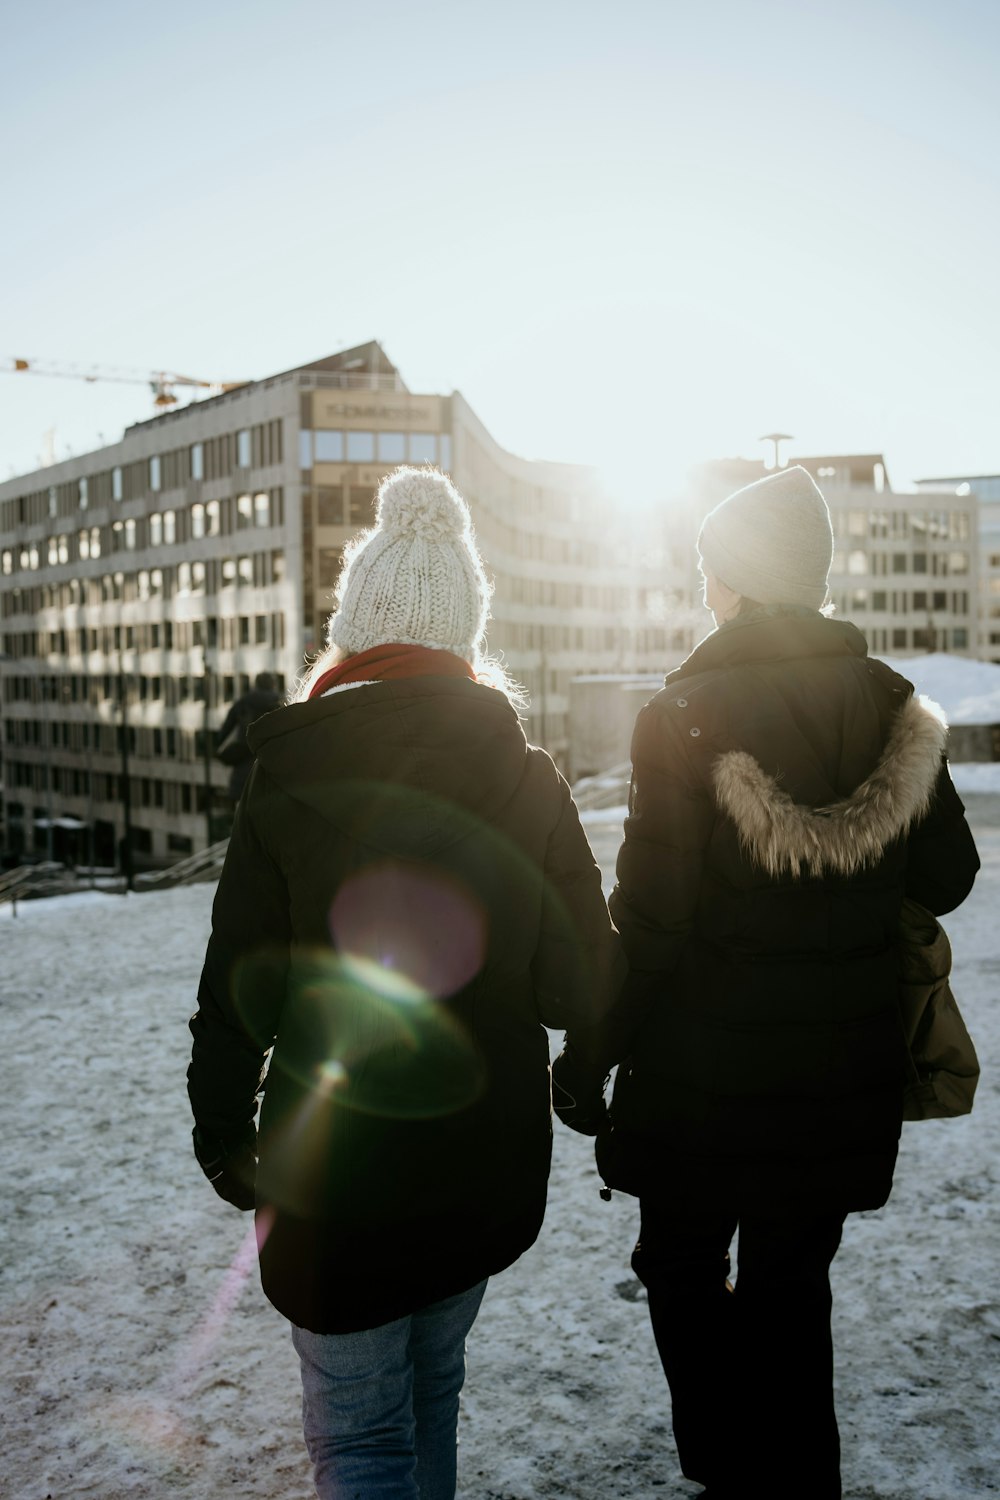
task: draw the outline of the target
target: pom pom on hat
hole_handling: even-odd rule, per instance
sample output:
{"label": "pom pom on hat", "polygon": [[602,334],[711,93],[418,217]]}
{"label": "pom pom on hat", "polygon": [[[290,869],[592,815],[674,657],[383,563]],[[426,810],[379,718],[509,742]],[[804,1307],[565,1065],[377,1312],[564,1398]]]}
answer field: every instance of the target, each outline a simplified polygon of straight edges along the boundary
{"label": "pom pom on hat", "polygon": [[389,535],[423,534],[441,539],[450,537],[461,538],[471,531],[471,521],[467,506],[449,479],[440,471],[400,468],[385,478],[379,488],[376,526]]}
{"label": "pom pom on hat", "polygon": [[797,465],[776,472],[732,494],[713,509],[705,519],[697,544],[705,568],[734,591],[761,604],[792,605],[818,609],[825,603],[833,548],[833,537],[829,510],[820,490],[806,469]]}
{"label": "pom pom on hat", "polygon": [[329,623],[328,640],[351,653],[390,643],[420,645],[449,651],[472,663],[481,648],[489,611],[490,589],[474,540],[468,507],[448,477],[436,469],[401,467],[383,478],[378,491],[375,526],[349,544],[337,588],[337,608]]}

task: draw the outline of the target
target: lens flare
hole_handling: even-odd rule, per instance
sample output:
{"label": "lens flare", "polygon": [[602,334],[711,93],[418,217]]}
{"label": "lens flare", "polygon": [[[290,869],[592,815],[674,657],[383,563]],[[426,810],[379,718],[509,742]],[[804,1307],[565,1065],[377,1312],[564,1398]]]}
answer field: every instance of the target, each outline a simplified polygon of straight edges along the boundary
{"label": "lens flare", "polygon": [[375,966],[384,978],[378,982],[366,967],[365,983],[389,985],[392,995],[421,994],[441,999],[459,991],[478,974],[485,956],[487,928],[485,912],[474,895],[453,878],[431,866],[389,861],[360,871],[340,887],[330,909],[330,934],[339,953],[352,962]]}

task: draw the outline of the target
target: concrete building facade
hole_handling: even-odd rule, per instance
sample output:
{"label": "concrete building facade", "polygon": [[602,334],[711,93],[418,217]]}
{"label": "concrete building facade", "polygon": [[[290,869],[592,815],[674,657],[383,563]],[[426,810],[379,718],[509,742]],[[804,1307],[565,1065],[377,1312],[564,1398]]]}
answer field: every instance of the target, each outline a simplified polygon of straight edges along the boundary
{"label": "concrete building facade", "polygon": [[412,394],[378,344],[371,343],[130,426],[120,442],[0,484],[0,684],[3,814],[0,841],[7,850],[41,850],[112,862],[129,818],[132,851],[139,861],[162,862],[198,850],[225,828],[225,771],[211,757],[211,737],[228,704],[265,669],[290,688],[307,657],[319,648],[346,541],[370,522],[379,478],[401,462],[434,464],[449,472],[470,503],[479,544],[496,585],[488,644],[530,692],[527,734],[570,770],[569,680],[580,673],[654,671],[690,648],[690,632],[675,627],[661,605],[662,578],[619,528],[591,470],[521,459],[498,446],[461,396]]}
{"label": "concrete building facade", "polygon": [[972,499],[975,503],[978,522],[978,564],[976,587],[978,604],[976,625],[977,639],[975,654],[979,660],[1000,663],[1000,475],[958,475],[949,477],[925,479],[918,482],[918,493],[925,495],[952,495],[961,500]]}

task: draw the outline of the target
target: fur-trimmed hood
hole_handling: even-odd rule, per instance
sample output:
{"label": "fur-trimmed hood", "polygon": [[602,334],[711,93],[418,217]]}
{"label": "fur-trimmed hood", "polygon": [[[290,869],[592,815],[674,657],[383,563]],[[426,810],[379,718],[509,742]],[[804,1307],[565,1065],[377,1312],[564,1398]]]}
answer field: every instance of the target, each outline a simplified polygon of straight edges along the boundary
{"label": "fur-trimmed hood", "polygon": [[900,707],[879,761],[869,776],[846,798],[818,809],[795,803],[775,777],[766,773],[752,754],[737,750],[724,753],[716,759],[712,772],[717,805],[735,824],[746,855],[771,876],[830,873],[846,877],[877,861],[890,843],[908,831],[928,810],[946,744],[947,724],[941,707],[923,696],[910,698]]}

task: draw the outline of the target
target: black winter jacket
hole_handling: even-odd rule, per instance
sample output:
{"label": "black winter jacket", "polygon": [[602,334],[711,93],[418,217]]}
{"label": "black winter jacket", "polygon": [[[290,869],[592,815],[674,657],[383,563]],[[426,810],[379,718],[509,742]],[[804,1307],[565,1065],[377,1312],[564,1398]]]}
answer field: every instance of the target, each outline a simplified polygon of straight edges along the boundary
{"label": "black winter jacket", "polygon": [[611,1110],[612,1130],[599,1141],[598,1158],[608,1182],[634,1192],[677,1191],[695,1202],[723,1179],[756,1202],[839,1210],[880,1207],[890,1190],[901,1120],[902,1050],[895,995],[897,926],[904,893],[941,915],[961,902],[972,886],[979,859],[943,757],[947,729],[935,711],[914,697],[911,684],[868,655],[858,629],[814,612],[769,610],[738,618],[707,637],[639,715],[633,739],[633,779],[611,908],[631,970],[607,1045],[606,1062],[621,1059]]}
{"label": "black winter jacket", "polygon": [[542,1222],[552,1139],[546,1026],[591,1023],[604,1007],[618,948],[595,864],[567,786],[544,751],[528,747],[516,715],[500,692],[464,679],[425,677],[355,686],[271,714],[249,734],[257,762],[238,811],[213,911],[213,928],[199,991],[189,1089],[195,1119],[205,1135],[238,1140],[253,1118],[266,1054],[273,1044],[260,1119],[257,1212],[263,1290],[292,1322],[321,1333],[370,1328],[469,1287],[510,1264],[532,1243]]}

